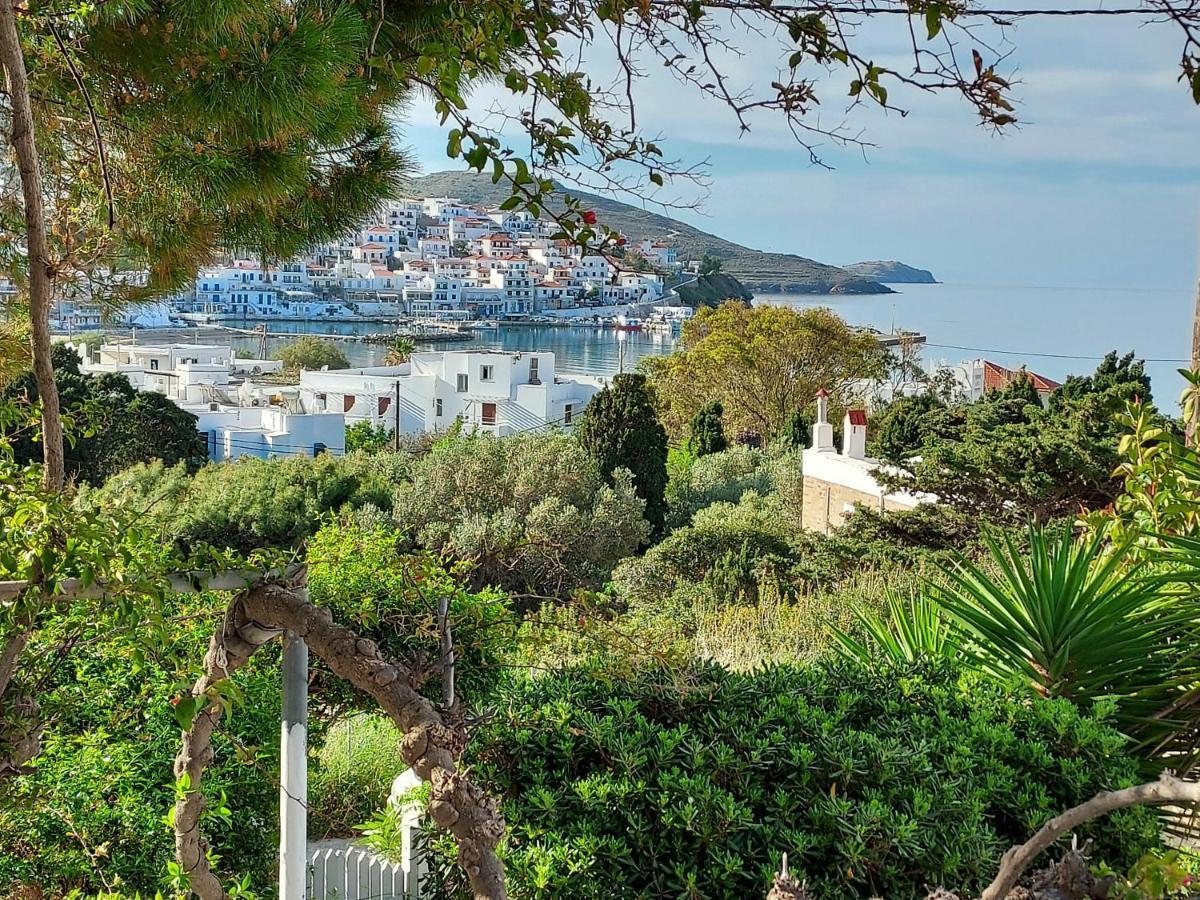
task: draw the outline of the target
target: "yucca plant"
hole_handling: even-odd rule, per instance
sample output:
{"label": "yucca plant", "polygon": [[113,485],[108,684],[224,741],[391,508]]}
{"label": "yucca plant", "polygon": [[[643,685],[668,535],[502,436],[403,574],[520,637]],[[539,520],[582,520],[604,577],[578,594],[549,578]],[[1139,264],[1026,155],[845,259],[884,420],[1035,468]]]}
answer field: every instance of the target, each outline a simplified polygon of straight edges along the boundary
{"label": "yucca plant", "polygon": [[854,615],[863,632],[861,640],[834,626],[830,630],[842,655],[868,665],[880,661],[903,664],[916,662],[922,659],[955,659],[960,652],[959,639],[938,604],[926,597],[915,594],[905,598],[889,593],[886,617],[870,610],[854,609]]}
{"label": "yucca plant", "polygon": [[1084,707],[1103,697],[1116,700],[1117,724],[1149,758],[1180,753],[1181,741],[1188,746],[1197,718],[1191,691],[1197,683],[1196,604],[1180,591],[1169,589],[1130,554],[1137,536],[1131,535],[1113,546],[1102,528],[1086,538],[1074,539],[1069,529],[1050,531],[1031,525],[1023,551],[1012,534],[984,535],[994,574],[963,558],[943,571],[944,581],[931,587],[931,596],[951,618],[962,639],[962,652],[982,670],[998,678],[1024,680],[1043,696],[1065,698]]}

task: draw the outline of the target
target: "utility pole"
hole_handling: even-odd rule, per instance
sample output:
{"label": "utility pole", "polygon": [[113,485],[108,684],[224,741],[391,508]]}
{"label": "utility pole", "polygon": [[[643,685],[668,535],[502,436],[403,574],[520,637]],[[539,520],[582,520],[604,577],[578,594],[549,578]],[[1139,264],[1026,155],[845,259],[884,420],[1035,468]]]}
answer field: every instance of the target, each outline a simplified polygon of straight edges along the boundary
{"label": "utility pole", "polygon": [[308,648],[302,638],[288,631],[284,637],[282,675],[283,687],[281,735],[280,825],[279,882],[281,897],[287,900],[306,900],[307,892],[307,728]]}
{"label": "utility pole", "polygon": [[399,452],[400,448],[400,393],[399,380],[397,379],[394,386],[394,399],[393,397],[394,413],[393,446],[394,452]]}
{"label": "utility pole", "polygon": [[[1190,368],[1192,372],[1200,371],[1200,277],[1197,280],[1190,359]],[[1200,427],[1200,403],[1196,403],[1190,419],[1186,424],[1186,431],[1187,443],[1193,447],[1197,447],[1197,432]]]}

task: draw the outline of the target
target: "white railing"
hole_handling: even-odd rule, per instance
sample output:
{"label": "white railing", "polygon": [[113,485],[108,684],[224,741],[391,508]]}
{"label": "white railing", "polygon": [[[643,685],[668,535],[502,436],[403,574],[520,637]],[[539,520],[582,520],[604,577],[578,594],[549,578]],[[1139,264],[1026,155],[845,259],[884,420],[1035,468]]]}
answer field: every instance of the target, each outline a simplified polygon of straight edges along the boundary
{"label": "white railing", "polygon": [[406,866],[401,862],[391,862],[366,849],[345,841],[324,841],[308,845],[308,899],[313,900],[420,900],[418,866]]}
{"label": "white railing", "polygon": [[422,782],[410,768],[395,778],[388,803],[400,809],[401,846],[398,861],[391,861],[349,840],[337,839],[309,843],[307,849],[307,900],[420,900],[420,882],[425,876],[425,863],[415,846],[415,838],[421,823],[422,810],[419,804],[406,799],[406,795]]}

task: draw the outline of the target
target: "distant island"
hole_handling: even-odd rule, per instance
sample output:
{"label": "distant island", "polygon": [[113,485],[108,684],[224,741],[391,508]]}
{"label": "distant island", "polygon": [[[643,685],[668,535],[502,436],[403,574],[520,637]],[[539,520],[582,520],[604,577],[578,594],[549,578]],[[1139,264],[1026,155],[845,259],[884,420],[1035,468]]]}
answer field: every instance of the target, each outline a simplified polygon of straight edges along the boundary
{"label": "distant island", "polygon": [[876,260],[855,263],[844,267],[845,271],[885,284],[934,284],[938,283],[933,274],[927,270],[915,268],[894,260]]}
{"label": "distant island", "polygon": [[[705,254],[722,259],[722,273],[731,276],[751,291],[765,293],[834,294],[886,294],[894,292],[876,279],[797,255],[755,250],[703,231],[675,219],[608,198],[572,189],[566,191],[596,213],[601,224],[620,231],[632,245],[644,239],[664,241],[676,250],[680,260],[700,260]],[[444,171],[410,179],[403,189],[415,196],[457,198],[468,203],[499,204],[510,195],[504,184],[493,184],[490,176],[470,172]]]}

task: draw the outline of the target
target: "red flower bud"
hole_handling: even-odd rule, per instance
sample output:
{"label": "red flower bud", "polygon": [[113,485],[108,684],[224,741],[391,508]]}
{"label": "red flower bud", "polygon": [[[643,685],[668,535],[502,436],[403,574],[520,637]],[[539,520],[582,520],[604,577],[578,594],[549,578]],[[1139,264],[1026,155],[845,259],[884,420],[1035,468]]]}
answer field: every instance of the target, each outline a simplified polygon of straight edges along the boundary
{"label": "red flower bud", "polygon": [[595,225],[597,221],[597,217],[594,211],[589,210],[582,213],[582,221],[588,225]]}

